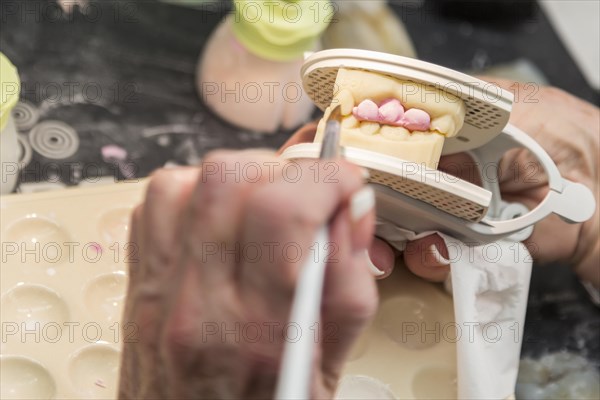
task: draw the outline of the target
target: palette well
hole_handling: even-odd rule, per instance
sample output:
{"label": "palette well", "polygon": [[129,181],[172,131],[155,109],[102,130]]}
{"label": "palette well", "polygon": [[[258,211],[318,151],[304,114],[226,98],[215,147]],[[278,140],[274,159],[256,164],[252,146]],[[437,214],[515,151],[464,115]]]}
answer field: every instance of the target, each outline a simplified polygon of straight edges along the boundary
{"label": "palette well", "polygon": [[[117,392],[120,352],[124,337],[133,333],[120,323],[127,282],[126,259],[139,256],[128,242],[130,211],[141,201],[146,183],[123,182],[114,185],[5,196],[0,197],[2,252],[0,279],[2,339],[0,345],[1,399],[115,399]],[[456,398],[456,348],[451,339],[451,330],[446,329],[453,321],[452,299],[442,288],[419,279],[400,265],[391,276],[379,283],[381,303],[376,318],[358,341],[347,364],[337,398],[372,398],[375,392],[379,398],[418,399]]]}
{"label": "palette well", "polygon": [[457,399],[456,362],[456,333],[451,296],[445,292],[441,285],[435,285],[418,278],[399,263],[391,276],[378,282],[380,301],[379,309],[371,324],[359,339],[344,370],[344,374],[337,395],[337,399]]}

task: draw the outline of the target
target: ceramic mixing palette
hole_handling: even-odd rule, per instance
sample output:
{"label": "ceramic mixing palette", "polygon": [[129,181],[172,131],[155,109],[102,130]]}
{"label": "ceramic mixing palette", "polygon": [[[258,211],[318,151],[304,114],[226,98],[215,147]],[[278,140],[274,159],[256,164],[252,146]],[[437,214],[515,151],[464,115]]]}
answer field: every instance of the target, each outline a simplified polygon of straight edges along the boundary
{"label": "ceramic mixing palette", "polygon": [[125,327],[121,332],[120,321],[127,280],[126,271],[126,259],[137,256],[133,247],[127,245],[129,218],[131,210],[142,198],[144,183],[120,183],[115,185],[80,189],[70,189],[43,193],[5,196],[0,198],[2,251],[1,278],[0,282],[2,338],[1,345],[1,399],[71,399],[116,398],[120,348],[123,336],[135,333]]}
{"label": "ceramic mixing palette", "polygon": [[[136,256],[134,249],[127,246],[129,214],[143,196],[144,182],[28,194],[4,196],[0,199],[1,209],[2,258],[1,276],[2,337],[1,348],[1,399],[33,399],[42,398],[71,399],[116,398],[120,350],[124,337],[136,333],[119,324],[127,282],[126,259]],[[359,341],[346,368],[339,394],[340,398],[373,398],[373,393],[379,393],[378,398],[419,399],[456,398],[456,352],[452,334],[453,312],[451,297],[440,287],[416,278],[401,265],[391,276],[379,283],[381,302],[377,317]]]}
{"label": "ceramic mixing palette", "polygon": [[344,376],[337,394],[337,399],[457,399],[456,372],[456,335],[452,299],[440,285],[434,285],[416,277],[402,265],[397,265],[396,269],[390,277],[378,282],[380,297],[380,305],[376,316],[367,331],[360,337],[344,370]]}

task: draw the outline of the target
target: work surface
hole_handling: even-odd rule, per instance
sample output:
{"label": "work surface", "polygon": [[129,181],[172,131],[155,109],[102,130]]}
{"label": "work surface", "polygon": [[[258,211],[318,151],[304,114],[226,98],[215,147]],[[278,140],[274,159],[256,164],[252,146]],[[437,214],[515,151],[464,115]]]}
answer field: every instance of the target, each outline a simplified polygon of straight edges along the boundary
{"label": "work surface", "polygon": [[[2,1],[0,48],[18,68],[23,84],[22,97],[38,109],[40,120],[50,119],[64,121],[78,132],[81,144],[76,154],[59,162],[45,158],[34,152],[32,161],[22,176],[23,183],[57,178],[69,186],[96,175],[112,175],[122,179],[123,171],[102,159],[100,148],[113,143],[127,150],[129,159],[136,167],[133,173],[139,178],[168,163],[188,164],[197,163],[205,152],[218,148],[278,147],[287,139],[289,132],[266,136],[233,128],[207,112],[195,90],[195,67],[205,40],[225,12],[211,13],[150,1],[95,2],[99,14],[84,16],[76,12],[72,17],[60,20],[52,16],[56,9],[41,1]],[[408,3],[413,8],[394,6],[395,10],[402,13],[420,58],[456,69],[477,70],[489,65],[509,62],[518,58],[528,58],[540,69],[551,83],[597,104],[599,94],[590,88],[558,39],[545,17],[538,11],[534,17],[520,23],[491,23],[476,25],[459,20],[444,19]],[[565,266],[535,267],[524,336],[523,355],[536,357],[550,351],[571,350],[600,364],[600,311],[592,306],[576,279]],[[10,3],[20,12],[15,13],[6,6]]]}

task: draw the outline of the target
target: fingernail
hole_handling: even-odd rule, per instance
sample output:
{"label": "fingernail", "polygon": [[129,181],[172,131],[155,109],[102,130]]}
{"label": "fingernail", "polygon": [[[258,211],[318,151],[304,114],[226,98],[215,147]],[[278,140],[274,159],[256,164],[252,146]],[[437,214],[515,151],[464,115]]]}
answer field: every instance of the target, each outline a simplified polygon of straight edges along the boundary
{"label": "fingernail", "polygon": [[352,221],[357,222],[366,215],[374,208],[375,204],[375,195],[373,190],[370,186],[366,186],[354,194],[351,199],[350,209]]}
{"label": "fingernail", "polygon": [[450,260],[449,260],[442,256],[437,247],[435,244],[431,244],[428,249],[429,249],[429,253],[432,255],[433,259],[437,265],[450,265]]}
{"label": "fingernail", "polygon": [[445,289],[447,293],[452,294],[453,294],[453,289],[452,284],[451,273],[448,273],[448,274],[443,284]]}
{"label": "fingernail", "polygon": [[362,176],[365,181],[369,181],[371,177],[370,173],[368,169],[363,167],[360,167],[361,172]]}
{"label": "fingernail", "polygon": [[381,276],[385,274],[385,272],[379,269],[375,266],[371,260],[367,250],[365,250],[365,254],[367,262],[367,265],[372,274],[376,277]]}

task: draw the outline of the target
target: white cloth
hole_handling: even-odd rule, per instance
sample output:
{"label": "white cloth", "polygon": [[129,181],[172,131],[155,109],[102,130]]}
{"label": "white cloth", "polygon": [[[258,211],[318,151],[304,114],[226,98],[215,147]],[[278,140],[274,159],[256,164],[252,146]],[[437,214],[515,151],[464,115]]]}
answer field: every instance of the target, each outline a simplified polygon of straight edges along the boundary
{"label": "white cloth", "polygon": [[455,239],[438,232],[415,233],[378,220],[376,233],[400,251],[404,250],[406,243],[432,234],[437,233],[444,239],[448,248],[451,271],[448,286],[453,294],[454,310],[456,327],[458,399],[505,399],[513,394],[516,382],[532,264],[531,256],[523,244],[502,240],[481,246],[470,247]]}

